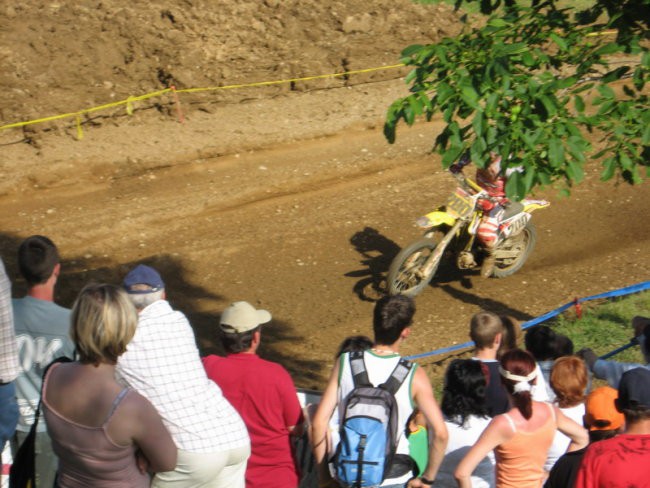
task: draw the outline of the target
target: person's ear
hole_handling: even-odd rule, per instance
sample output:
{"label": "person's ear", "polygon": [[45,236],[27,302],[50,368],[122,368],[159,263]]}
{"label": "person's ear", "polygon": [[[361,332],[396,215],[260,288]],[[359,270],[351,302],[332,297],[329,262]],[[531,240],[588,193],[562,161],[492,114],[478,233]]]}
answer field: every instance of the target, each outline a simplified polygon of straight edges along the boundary
{"label": "person's ear", "polygon": [[401,334],[402,339],[407,339],[411,332],[411,330],[410,326],[404,329]]}
{"label": "person's ear", "polygon": [[501,345],[503,337],[503,333],[497,333],[495,336],[494,341],[494,345],[498,346],[497,347]]}
{"label": "person's ear", "polygon": [[58,279],[59,274],[60,274],[61,265],[62,264],[58,263],[54,266],[53,270],[52,275],[53,276]]}

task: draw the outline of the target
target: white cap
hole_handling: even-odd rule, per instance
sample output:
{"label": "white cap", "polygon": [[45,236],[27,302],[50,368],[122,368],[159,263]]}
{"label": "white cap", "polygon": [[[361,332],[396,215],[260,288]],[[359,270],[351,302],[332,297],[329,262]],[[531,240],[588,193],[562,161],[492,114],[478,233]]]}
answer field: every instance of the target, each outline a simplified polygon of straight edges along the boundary
{"label": "white cap", "polygon": [[222,313],[219,326],[224,332],[235,333],[243,333],[254,329],[260,325],[269,322],[272,318],[270,312],[263,310],[257,310],[250,303],[243,301],[233,303],[227,308]]}

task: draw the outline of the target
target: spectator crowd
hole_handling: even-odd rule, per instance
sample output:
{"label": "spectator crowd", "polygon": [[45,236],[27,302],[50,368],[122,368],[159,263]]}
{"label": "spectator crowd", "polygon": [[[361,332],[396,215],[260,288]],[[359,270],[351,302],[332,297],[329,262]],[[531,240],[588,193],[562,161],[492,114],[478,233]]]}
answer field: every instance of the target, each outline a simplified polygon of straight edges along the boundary
{"label": "spectator crowd", "polygon": [[0,449],[8,443],[14,456],[29,434],[34,436],[35,488],[134,487],[297,488],[303,476],[296,460],[296,440],[307,435],[317,467],[318,487],[363,486],[361,469],[351,482],[340,464],[347,440],[348,401],[361,385],[389,391],[397,429],[377,486],[386,488],[455,487],[538,488],[577,487],[650,487],[650,318],[635,317],[631,325],[646,362],[640,364],[600,360],[590,348],[575,352],[571,339],[542,324],[523,332],[512,319],[483,310],[472,317],[467,331],[475,346],[472,358],[451,360],[446,369],[440,404],[425,370],[401,356],[402,344],[418,334],[414,300],[400,295],[378,299],[372,317],[373,338],[355,335],[343,339],[319,404],[301,406],[291,376],[284,367],[257,355],[266,327],[272,327],[272,314],[245,301],[232,302],[221,314],[215,331],[226,355],[201,357],[189,319],[167,301],[166,282],[157,270],[141,263],[129,271],[119,285],[90,283],[80,291],[71,310],[54,303],[55,289],[62,270],[58,249],[48,237],[36,235],[24,240],[17,251],[18,268],[27,286],[26,296],[12,299],[10,280],[0,259]]}

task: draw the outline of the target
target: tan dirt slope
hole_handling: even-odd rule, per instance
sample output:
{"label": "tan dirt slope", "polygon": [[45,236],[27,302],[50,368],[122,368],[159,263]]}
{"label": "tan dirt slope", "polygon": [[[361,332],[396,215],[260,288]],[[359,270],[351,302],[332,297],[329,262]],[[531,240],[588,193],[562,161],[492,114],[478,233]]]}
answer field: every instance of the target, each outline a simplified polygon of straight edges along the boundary
{"label": "tan dirt slope", "polygon": [[[213,333],[221,309],[234,300],[247,300],[274,313],[274,324],[266,327],[262,355],[287,365],[299,386],[320,388],[339,342],[349,334],[370,334],[372,302],[381,292],[386,269],[399,248],[419,236],[412,220],[442,202],[454,186],[430,151],[437,122],[399,129],[397,144],[388,146],[380,132],[385,111],[392,100],[405,93],[402,68],[340,78],[181,96],[185,122],[179,124],[171,96],[139,103],[131,117],[122,108],[95,114],[83,121],[83,139],[77,141],[74,119],[0,131],[0,251],[15,282],[16,295],[24,289],[16,274],[15,251],[22,238],[35,233],[49,235],[59,246],[65,263],[58,299],[69,306],[81,286],[89,280],[119,281],[129,267],[142,260],[161,269],[172,303],[189,314],[203,352],[218,352]],[[0,125],[77,110],[165,88],[171,82],[182,88],[267,81],[396,64],[401,49],[415,42],[430,42],[459,28],[454,14],[444,7],[425,7],[406,1],[379,0],[368,5],[350,1],[207,1],[127,2],[122,0],[70,2],[8,1],[0,5],[0,84],[3,94]],[[468,317],[482,307],[526,320],[573,299],[648,279],[650,267],[648,226],[642,223],[647,209],[647,188],[598,182],[598,165],[590,165],[587,180],[563,200],[552,187],[537,194],[553,201],[551,207],[535,215],[539,238],[535,253],[519,274],[505,280],[483,280],[475,273],[449,273],[417,298],[417,321],[405,352],[417,353],[466,341]],[[420,361],[435,378],[440,374],[439,357]]]}

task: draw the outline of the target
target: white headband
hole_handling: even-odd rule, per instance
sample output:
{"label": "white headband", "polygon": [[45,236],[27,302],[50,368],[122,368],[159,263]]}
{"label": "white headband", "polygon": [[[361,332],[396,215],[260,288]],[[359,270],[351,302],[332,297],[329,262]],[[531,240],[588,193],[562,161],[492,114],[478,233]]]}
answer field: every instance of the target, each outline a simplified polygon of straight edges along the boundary
{"label": "white headband", "polygon": [[531,391],[531,386],[529,382],[537,377],[537,369],[533,370],[530,374],[526,376],[522,376],[513,374],[499,366],[499,373],[505,378],[511,380],[515,382],[513,390],[515,394],[516,393]]}

